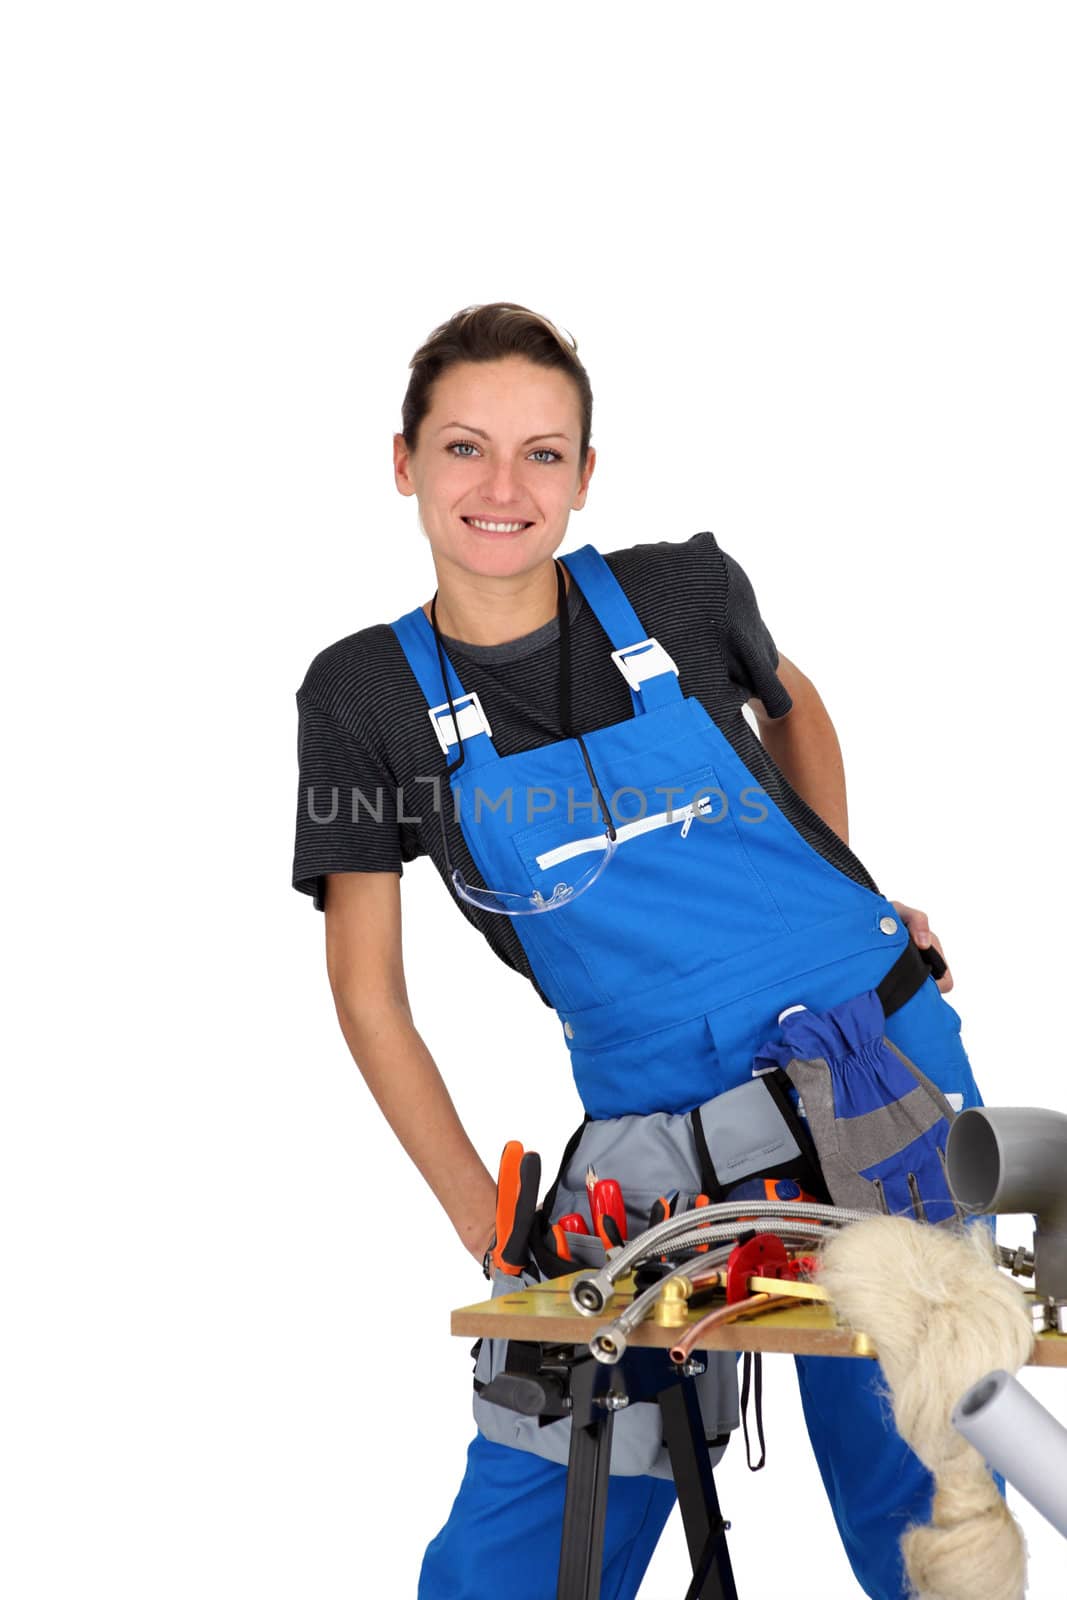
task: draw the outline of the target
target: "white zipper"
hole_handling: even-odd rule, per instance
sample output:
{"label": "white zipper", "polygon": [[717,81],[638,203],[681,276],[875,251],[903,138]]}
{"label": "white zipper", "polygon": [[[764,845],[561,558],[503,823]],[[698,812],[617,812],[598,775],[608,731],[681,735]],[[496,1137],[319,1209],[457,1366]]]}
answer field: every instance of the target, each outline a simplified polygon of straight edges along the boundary
{"label": "white zipper", "polygon": [[[667,825],[681,824],[680,838],[688,836],[694,816],[706,814],[711,808],[711,795],[702,795],[694,802],[682,808],[675,808],[641,818],[616,827],[616,843]],[[539,869],[546,870],[577,855],[606,848],[604,832],[570,842],[535,857]]]}

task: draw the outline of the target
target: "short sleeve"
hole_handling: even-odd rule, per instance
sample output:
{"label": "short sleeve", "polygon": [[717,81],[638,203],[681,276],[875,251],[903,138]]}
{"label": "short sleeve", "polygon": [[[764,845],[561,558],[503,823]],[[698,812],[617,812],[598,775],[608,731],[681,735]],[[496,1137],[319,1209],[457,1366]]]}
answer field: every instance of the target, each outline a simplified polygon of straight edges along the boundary
{"label": "short sleeve", "polygon": [[759,697],[771,717],[783,716],[792,709],[793,703],[790,694],[777,675],[779,654],[771,634],[760,613],[752,585],[743,568],[720,547],[727,573],[726,624],[723,641],[730,678],[745,692],[745,698]]}
{"label": "short sleeve", "polygon": [[292,882],[294,889],[312,895],[316,910],[325,909],[325,873],[334,872],[370,871],[403,873],[403,859],[411,859],[410,849],[405,849],[397,816],[395,787],[382,764],[327,712],[301,692],[297,692],[299,781]]}

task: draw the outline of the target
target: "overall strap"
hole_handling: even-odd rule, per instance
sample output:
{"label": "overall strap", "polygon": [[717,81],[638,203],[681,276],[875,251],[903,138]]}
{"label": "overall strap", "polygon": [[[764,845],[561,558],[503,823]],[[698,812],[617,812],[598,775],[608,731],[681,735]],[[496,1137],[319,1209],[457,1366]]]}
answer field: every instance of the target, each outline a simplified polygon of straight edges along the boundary
{"label": "overall strap", "polygon": [[648,638],[628,598],[601,554],[591,543],[560,558],[567,567],[613,645],[612,658],[628,682],[634,715],[679,701],[683,699],[676,666],[663,647],[654,639]]}
{"label": "overall strap", "polygon": [[[452,761],[459,753],[459,746],[448,705],[445,685],[442,681],[436,641],[431,625],[420,605],[391,624],[409,664],[427,701],[431,723],[447,760]],[[491,738],[490,725],[476,693],[466,694],[454,666],[442,644],[448,683],[458,719],[464,754],[475,766],[498,757]]]}
{"label": "overall strap", "polygon": [[921,949],[911,937],[898,958],[877,986],[877,992],[887,1018],[912,998],[928,977],[940,978],[947,970],[947,966],[939,952],[932,946]]}

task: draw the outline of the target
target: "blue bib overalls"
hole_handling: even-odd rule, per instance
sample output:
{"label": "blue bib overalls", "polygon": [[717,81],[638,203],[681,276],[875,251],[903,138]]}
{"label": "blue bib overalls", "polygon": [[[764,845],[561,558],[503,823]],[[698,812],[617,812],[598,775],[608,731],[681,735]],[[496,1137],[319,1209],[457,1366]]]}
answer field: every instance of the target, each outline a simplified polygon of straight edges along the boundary
{"label": "blue bib overalls", "polygon": [[[562,558],[607,635],[631,687],[632,717],[582,735],[618,834],[614,856],[592,887],[561,908],[513,921],[537,980],[557,1010],[580,1098],[592,1118],[693,1108],[750,1077],[755,1056],[788,1006],[827,1007],[877,986],[910,938],[890,901],[840,872],[802,837],[758,784],[699,700],[683,693],[675,666],[645,631],[603,557],[589,545]],[[572,881],[603,848],[604,824],[575,738],[500,758],[490,739],[492,708],[469,698],[445,657],[465,755],[451,782],[465,839],[486,886],[549,896],[558,881]],[[877,1363],[798,1356],[796,1363],[809,1435],[848,1557],[865,1592],[876,1600],[901,1600],[907,1593],[897,1541],[908,1521],[928,1518],[933,1480],[893,1429]],[[450,1520],[425,1553],[420,1600],[478,1600],[506,1584],[509,1600],[542,1600],[553,1593],[566,1469],[476,1436]],[[960,1036],[960,1019],[930,978],[886,1023],[886,1033],[958,1107],[981,1104]],[[603,1600],[634,1596],[674,1498],[673,1484],[643,1476],[610,1479]],[[458,751],[431,626],[420,606],[392,624],[429,707],[448,759]]]}

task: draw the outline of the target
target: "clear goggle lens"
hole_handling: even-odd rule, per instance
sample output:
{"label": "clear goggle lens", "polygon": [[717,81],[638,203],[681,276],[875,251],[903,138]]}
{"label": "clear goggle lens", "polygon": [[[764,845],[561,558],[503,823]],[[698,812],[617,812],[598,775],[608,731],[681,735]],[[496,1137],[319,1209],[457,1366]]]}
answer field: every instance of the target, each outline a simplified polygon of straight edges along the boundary
{"label": "clear goggle lens", "polygon": [[567,882],[557,883],[546,898],[538,889],[529,894],[471,886],[466,883],[458,869],[453,869],[452,882],[456,892],[462,899],[484,911],[512,916],[536,914],[553,911],[571,903],[584,892],[602,875],[615,852],[617,841],[605,832],[602,845],[598,847],[596,860]]}

